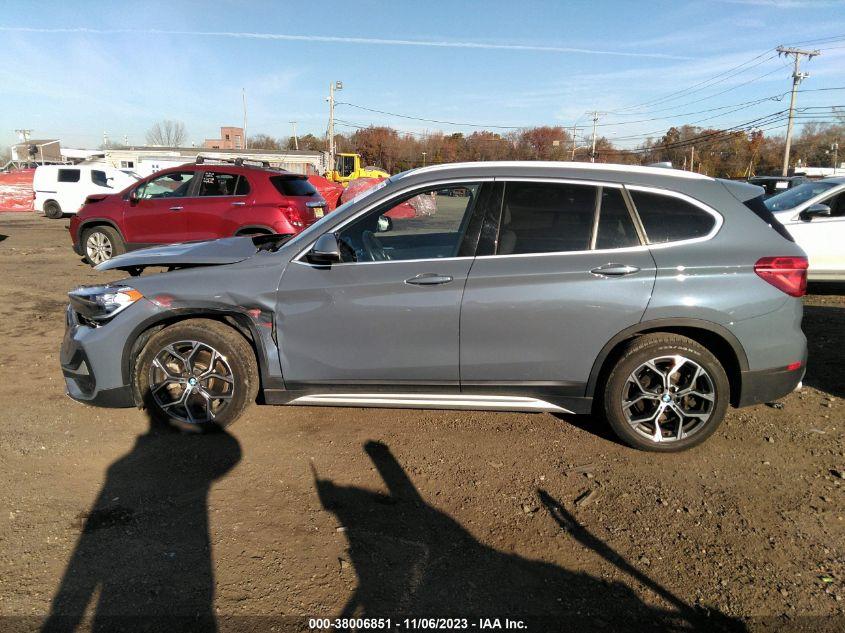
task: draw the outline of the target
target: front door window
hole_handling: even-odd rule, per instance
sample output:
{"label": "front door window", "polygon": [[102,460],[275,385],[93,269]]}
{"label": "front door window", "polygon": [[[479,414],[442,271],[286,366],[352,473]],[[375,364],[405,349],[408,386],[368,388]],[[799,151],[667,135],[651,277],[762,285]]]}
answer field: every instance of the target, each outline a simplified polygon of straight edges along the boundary
{"label": "front door window", "polygon": [[409,194],[366,214],[341,230],[338,235],[344,262],[351,263],[396,260],[433,259],[456,257],[481,186],[477,183],[442,186]]}
{"label": "front door window", "polygon": [[194,172],[171,172],[157,177],[140,186],[137,192],[138,199],[152,199],[182,197],[187,196],[190,191],[192,180],[194,176]]}

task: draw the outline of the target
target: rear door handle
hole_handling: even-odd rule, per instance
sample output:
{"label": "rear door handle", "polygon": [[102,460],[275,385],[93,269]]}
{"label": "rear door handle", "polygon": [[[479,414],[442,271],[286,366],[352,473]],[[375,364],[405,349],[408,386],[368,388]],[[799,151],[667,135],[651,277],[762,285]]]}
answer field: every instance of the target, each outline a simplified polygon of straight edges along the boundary
{"label": "rear door handle", "polygon": [[609,263],[593,269],[590,272],[595,275],[608,276],[622,276],[632,274],[637,272],[641,269],[635,266],[615,263]]}
{"label": "rear door handle", "polygon": [[183,209],[183,206],[173,206],[169,208],[169,210],[174,211],[178,211]]}
{"label": "rear door handle", "polygon": [[241,201],[231,202],[231,206],[245,206],[246,204],[245,202]]}
{"label": "rear door handle", "polygon": [[425,286],[430,285],[439,285],[448,283],[453,281],[453,277],[434,273],[422,273],[412,278],[405,280],[405,283],[415,285],[421,285]]}

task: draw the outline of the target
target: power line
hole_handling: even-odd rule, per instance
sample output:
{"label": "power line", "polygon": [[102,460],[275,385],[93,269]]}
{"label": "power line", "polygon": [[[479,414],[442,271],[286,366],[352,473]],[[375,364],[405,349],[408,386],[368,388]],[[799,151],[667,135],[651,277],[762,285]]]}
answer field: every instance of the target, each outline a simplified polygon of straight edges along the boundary
{"label": "power line", "polygon": [[[644,106],[653,105],[678,98],[683,95],[698,92],[746,71],[762,64],[776,57],[776,53],[769,55],[776,49],[768,49],[768,50],[747,61],[726,70],[708,79],[697,83],[680,90],[672,92],[661,97],[618,109],[617,113],[640,108]],[[750,66],[748,65],[766,56],[770,56]],[[740,71],[735,73],[732,71]]]}

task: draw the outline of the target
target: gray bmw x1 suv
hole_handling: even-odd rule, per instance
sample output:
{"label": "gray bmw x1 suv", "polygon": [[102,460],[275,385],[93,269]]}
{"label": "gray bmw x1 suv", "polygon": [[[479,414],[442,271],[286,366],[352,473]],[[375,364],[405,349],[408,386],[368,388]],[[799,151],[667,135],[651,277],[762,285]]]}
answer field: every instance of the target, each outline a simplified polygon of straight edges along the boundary
{"label": "gray bmw x1 suv", "polygon": [[[153,248],[122,255],[97,268],[126,270],[132,277],[104,286],[72,290],[61,359],[69,395],[79,401],[111,407],[144,406],[155,416],[192,428],[211,428],[232,423],[256,399],[272,404],[503,410],[602,414],[624,442],[646,450],[678,451],[700,443],[716,430],[728,408],[773,400],[795,390],[805,371],[806,341],[800,328],[807,258],[761,203],[762,188],[669,169],[576,163],[490,162],[433,166],[396,175],[344,205],[297,236],[238,237]],[[140,274],[148,267],[163,268],[162,274]]]}

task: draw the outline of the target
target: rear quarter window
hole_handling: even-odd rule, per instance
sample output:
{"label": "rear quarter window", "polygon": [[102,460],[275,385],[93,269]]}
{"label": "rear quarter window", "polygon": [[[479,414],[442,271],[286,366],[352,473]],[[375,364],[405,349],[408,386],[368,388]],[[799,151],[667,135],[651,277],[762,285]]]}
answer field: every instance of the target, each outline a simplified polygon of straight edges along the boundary
{"label": "rear quarter window", "polygon": [[634,190],[630,190],[631,196],[650,244],[659,244],[705,237],[712,231],[716,223],[715,217],[692,203],[677,197],[663,194]]}
{"label": "rear quarter window", "polygon": [[279,176],[270,177],[270,179],[275,188],[284,196],[310,196],[317,195],[317,191],[313,185],[305,178],[294,178]]}
{"label": "rear quarter window", "polygon": [[75,183],[80,181],[80,169],[58,169],[58,182]]}

